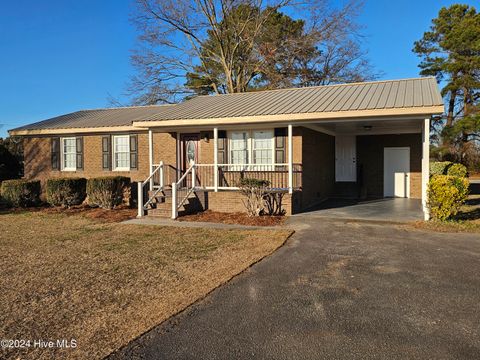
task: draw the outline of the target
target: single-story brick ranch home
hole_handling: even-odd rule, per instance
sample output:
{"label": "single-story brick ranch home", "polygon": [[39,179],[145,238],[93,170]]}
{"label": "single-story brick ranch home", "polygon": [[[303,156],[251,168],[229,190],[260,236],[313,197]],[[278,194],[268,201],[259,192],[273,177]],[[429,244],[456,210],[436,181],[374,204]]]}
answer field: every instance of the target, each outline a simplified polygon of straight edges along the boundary
{"label": "single-story brick ranch home", "polygon": [[431,117],[444,112],[443,101],[434,77],[321,86],[210,96],[199,96],[175,105],[146,106],[78,111],[10,130],[10,134],[24,137],[25,178],[45,180],[50,177],[124,175],[139,183],[138,202],[140,217],[145,214],[175,217],[189,206],[226,212],[243,211],[242,197],[237,188],[240,177],[250,177],[268,180],[273,191],[285,192],[283,204],[287,214],[303,211],[335,195],[369,198],[388,197],[422,198],[424,210],[429,169],[429,134]]}

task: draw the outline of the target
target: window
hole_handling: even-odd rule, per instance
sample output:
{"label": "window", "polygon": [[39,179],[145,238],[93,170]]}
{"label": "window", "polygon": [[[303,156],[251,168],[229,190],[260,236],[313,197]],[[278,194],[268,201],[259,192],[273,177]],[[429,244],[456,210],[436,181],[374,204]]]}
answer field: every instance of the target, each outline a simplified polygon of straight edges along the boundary
{"label": "window", "polygon": [[77,166],[76,161],[77,150],[76,147],[76,137],[70,137],[68,138],[62,138],[61,147],[61,161],[62,159],[61,169],[64,171],[75,171]]}
{"label": "window", "polygon": [[231,153],[230,162],[232,164],[249,164],[248,157],[248,132],[231,132],[230,148],[231,148],[230,155]]}
{"label": "window", "polygon": [[113,136],[113,158],[114,170],[125,171],[130,171],[130,139],[129,135],[123,135],[119,136]]}
{"label": "window", "polygon": [[257,164],[273,164],[273,131],[254,131],[252,141],[252,157],[253,155],[252,163]]}
{"label": "window", "polygon": [[254,131],[231,132],[229,137],[230,141],[229,162],[231,164],[256,164],[269,165],[274,163],[274,134],[272,130],[256,130]]}

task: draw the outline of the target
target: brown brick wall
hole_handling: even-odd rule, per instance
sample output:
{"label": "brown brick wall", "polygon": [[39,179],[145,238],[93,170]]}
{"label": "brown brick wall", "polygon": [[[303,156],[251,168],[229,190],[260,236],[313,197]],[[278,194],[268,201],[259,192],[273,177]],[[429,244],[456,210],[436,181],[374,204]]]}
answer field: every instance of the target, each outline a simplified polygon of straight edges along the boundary
{"label": "brown brick wall", "polygon": [[335,137],[306,128],[302,128],[302,160],[303,164],[302,201],[302,207],[307,208],[328,198],[333,192],[335,180]]}
{"label": "brown brick wall", "polygon": [[[25,177],[28,179],[38,179],[44,182],[47,178],[56,177],[83,177],[88,178],[102,176],[109,176],[120,175],[130,177],[132,181],[138,181],[145,180],[149,175],[148,144],[148,133],[138,133],[138,169],[130,171],[110,171],[102,169],[102,135],[83,135],[84,147],[84,169],[79,171],[68,171],[52,170],[51,165],[51,141],[50,137],[28,137],[24,139],[25,165]],[[162,159],[165,163],[176,164],[175,134],[163,133],[154,133],[154,162],[157,163]]]}
{"label": "brown brick wall", "polygon": [[358,166],[363,166],[363,181],[366,188],[367,196],[376,197],[383,197],[383,177],[384,147],[410,147],[410,197],[415,198],[421,198],[421,169],[422,143],[421,134],[400,134],[398,135],[379,135],[357,136],[357,160]]}
{"label": "brown brick wall", "polygon": [[[246,212],[245,207],[242,201],[244,197],[240,192],[234,191],[220,191],[216,192],[207,192],[207,207],[209,210],[221,212],[232,213],[239,212],[241,213]],[[286,215],[291,215],[291,214],[299,211],[300,207],[300,192],[294,192],[294,194],[285,194],[282,203],[282,208],[286,210]]]}

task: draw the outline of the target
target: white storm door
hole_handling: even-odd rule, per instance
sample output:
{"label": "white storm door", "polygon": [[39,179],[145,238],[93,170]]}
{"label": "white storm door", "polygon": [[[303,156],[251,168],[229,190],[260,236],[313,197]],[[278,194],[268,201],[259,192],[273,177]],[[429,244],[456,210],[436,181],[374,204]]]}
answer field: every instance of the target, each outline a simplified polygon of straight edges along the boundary
{"label": "white storm door", "polygon": [[392,148],[385,147],[384,150],[384,197],[409,197],[410,189],[409,190],[410,164],[410,147]]}
{"label": "white storm door", "polygon": [[347,135],[340,135],[335,137],[335,177],[337,182],[356,182],[356,136]]}

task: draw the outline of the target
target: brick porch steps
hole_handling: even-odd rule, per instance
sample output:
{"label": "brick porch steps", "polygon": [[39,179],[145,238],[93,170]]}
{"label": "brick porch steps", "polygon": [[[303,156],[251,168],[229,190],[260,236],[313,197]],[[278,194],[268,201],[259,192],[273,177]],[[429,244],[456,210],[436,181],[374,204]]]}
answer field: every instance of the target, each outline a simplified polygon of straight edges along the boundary
{"label": "brick porch steps", "polygon": [[[147,216],[170,218],[172,214],[172,201],[171,190],[167,190],[160,192],[155,196],[155,200],[150,204],[149,208],[146,212]],[[195,213],[203,210],[203,209],[197,195],[194,191],[178,210],[178,216]],[[149,192],[149,198],[153,193],[154,192]]]}

